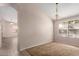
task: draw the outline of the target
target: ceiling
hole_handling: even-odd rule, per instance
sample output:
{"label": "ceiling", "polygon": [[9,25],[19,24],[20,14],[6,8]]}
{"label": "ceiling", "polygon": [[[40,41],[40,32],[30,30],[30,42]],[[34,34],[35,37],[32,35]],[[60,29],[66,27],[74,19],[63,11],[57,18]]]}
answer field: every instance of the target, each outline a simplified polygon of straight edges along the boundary
{"label": "ceiling", "polygon": [[[59,3],[58,6],[58,12],[59,18],[58,16],[59,19],[71,16],[78,15],[79,13],[79,3]],[[52,19],[56,19],[56,4],[54,3],[46,3],[42,4],[36,4],[39,5],[42,9],[42,10],[48,14],[48,17],[49,15]]]}
{"label": "ceiling", "polygon": [[10,4],[4,4],[0,3],[0,18],[1,16],[2,20],[5,20],[11,22],[17,23],[17,11],[12,7],[8,5]]}
{"label": "ceiling", "polygon": [[[78,15],[79,13],[79,3],[59,3],[58,6],[58,18],[60,19],[71,16]],[[16,13],[17,13],[15,9],[11,7],[1,7],[2,6],[6,6],[13,5],[17,6],[18,3],[14,4],[15,3],[11,4],[0,4],[0,13],[0,15],[1,13],[3,18],[8,20],[15,21],[16,23],[17,19],[16,21],[17,15]],[[51,19],[56,19],[56,4],[54,3],[38,3],[34,4],[36,3],[31,3],[39,7],[40,9],[41,10],[47,14]],[[5,18],[4,16],[5,14]],[[20,5],[19,4],[19,6],[20,6]],[[14,17],[14,15],[15,15],[15,16]]]}

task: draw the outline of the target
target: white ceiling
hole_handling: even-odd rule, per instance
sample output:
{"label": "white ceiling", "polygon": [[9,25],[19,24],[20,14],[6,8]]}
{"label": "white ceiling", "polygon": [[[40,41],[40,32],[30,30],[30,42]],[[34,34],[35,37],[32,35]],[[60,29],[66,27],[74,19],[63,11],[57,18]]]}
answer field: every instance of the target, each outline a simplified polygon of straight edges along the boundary
{"label": "white ceiling", "polygon": [[[59,18],[58,16],[59,19],[67,17],[72,16],[79,14],[79,3],[59,3],[58,6],[58,12]],[[52,19],[56,19],[56,4],[54,3],[46,3],[42,4],[36,4],[39,5],[42,9],[42,10],[48,14],[48,17],[49,15]]]}
{"label": "white ceiling", "polygon": [[63,4],[59,4],[59,18],[63,18],[71,16],[78,15],[79,13],[79,3],[67,3]]}
{"label": "white ceiling", "polygon": [[[60,16],[58,18],[61,19],[61,18],[65,18],[65,17],[73,16],[79,14],[79,3],[60,3],[58,4],[58,15]],[[4,15],[2,16],[4,19],[11,20],[11,21],[15,21],[15,22],[18,21],[16,19],[17,18],[17,14],[16,14],[17,13],[16,10],[13,8],[12,7],[1,7],[1,6],[8,6],[9,4],[0,4],[0,14]],[[56,19],[56,4],[55,3],[36,3],[36,4],[34,3],[36,5],[44,12],[47,13],[47,14],[51,19]],[[18,3],[14,4],[15,6],[18,6],[16,5]],[[11,4],[10,4],[11,5]],[[13,4],[12,5],[13,5]],[[5,16],[5,17],[4,17]]]}
{"label": "white ceiling", "polygon": [[7,6],[0,6],[0,17],[5,20],[12,22],[15,22],[16,24],[17,20],[17,13],[15,9],[9,6],[5,7]]}
{"label": "white ceiling", "polygon": [[7,3],[0,3],[0,7],[3,6],[11,6]]}
{"label": "white ceiling", "polygon": [[57,18],[56,17],[56,4],[54,3],[46,3],[42,4],[35,4],[38,5],[43,11],[43,12],[47,13],[47,15],[53,19]]}

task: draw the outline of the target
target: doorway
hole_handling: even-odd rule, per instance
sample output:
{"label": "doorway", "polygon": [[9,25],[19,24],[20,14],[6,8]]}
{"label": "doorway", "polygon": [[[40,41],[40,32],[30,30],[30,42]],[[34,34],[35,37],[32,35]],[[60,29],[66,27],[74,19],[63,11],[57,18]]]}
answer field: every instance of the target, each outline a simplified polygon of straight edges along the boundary
{"label": "doorway", "polygon": [[17,29],[18,31],[17,18],[17,11],[13,8],[10,6],[0,6],[0,56],[8,56],[12,55],[10,56],[14,55],[13,56],[18,54],[18,34]]}

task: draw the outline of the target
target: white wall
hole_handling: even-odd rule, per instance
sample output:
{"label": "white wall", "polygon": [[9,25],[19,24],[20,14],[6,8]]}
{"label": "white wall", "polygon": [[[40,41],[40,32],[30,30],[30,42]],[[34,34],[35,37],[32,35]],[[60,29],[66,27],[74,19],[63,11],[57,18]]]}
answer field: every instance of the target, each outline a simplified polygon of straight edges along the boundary
{"label": "white wall", "polygon": [[19,4],[17,5],[18,17],[19,31],[19,46],[20,50],[21,50],[33,47],[39,45],[47,43],[53,41],[53,25],[51,19],[37,6],[33,4]]}
{"label": "white wall", "polygon": [[0,48],[2,45],[2,41],[1,30],[1,16],[0,18]]}
{"label": "white wall", "polygon": [[3,35],[2,33],[3,37],[16,37],[17,35],[16,29],[17,25],[14,23],[8,21],[2,20],[2,29]]}
{"label": "white wall", "polygon": [[54,22],[54,41],[57,42],[68,44],[72,45],[77,46],[79,47],[79,38],[74,38],[62,37],[59,33],[58,24],[64,20],[68,20],[69,19],[73,20],[75,19],[79,19],[79,16],[74,16],[76,17],[72,17],[67,19],[64,19],[57,21]]}

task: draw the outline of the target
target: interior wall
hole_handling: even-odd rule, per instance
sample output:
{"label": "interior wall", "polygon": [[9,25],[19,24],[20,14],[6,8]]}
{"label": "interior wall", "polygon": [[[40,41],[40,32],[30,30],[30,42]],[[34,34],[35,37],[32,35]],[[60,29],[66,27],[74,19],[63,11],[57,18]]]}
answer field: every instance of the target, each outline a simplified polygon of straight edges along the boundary
{"label": "interior wall", "polygon": [[0,18],[0,48],[2,45],[2,41],[1,30],[1,16]]}
{"label": "interior wall", "polygon": [[72,19],[70,20],[79,19],[79,16],[74,16],[76,17],[72,17],[65,19],[63,19],[58,21],[54,21],[54,41],[56,42],[63,43],[71,45],[78,46],[79,48],[79,38],[73,38],[63,37],[59,34],[59,30],[58,27],[59,23],[65,20],[69,20]]}
{"label": "interior wall", "polygon": [[17,35],[16,30],[16,28],[14,28],[18,25],[15,25],[15,24],[5,20],[2,20],[2,33],[3,37],[15,37]]}
{"label": "interior wall", "polygon": [[17,5],[18,7],[17,6],[18,16],[19,32],[18,36],[19,40],[19,46],[20,50],[21,50],[33,47],[39,45],[47,43],[53,41],[53,25],[51,19],[37,6],[33,4],[21,4]]}

